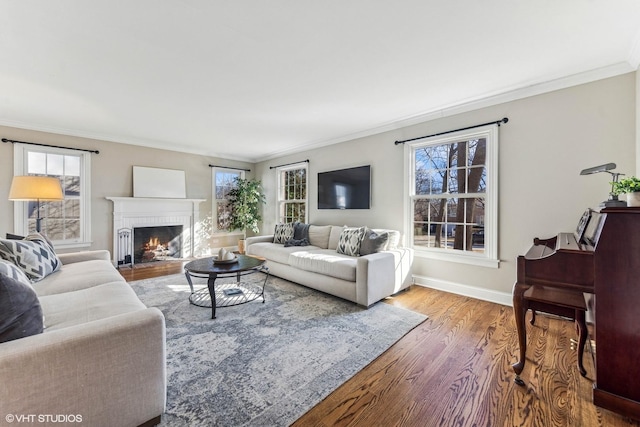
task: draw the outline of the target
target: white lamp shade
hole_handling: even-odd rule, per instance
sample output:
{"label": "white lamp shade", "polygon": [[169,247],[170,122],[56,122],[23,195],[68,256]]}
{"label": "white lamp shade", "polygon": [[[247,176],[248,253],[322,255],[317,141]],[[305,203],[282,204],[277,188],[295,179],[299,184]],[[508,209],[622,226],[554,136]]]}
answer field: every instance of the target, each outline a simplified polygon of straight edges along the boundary
{"label": "white lamp shade", "polygon": [[64,199],[62,188],[59,179],[54,177],[34,176],[14,176],[10,189],[8,199],[15,201],[47,200],[51,201]]}

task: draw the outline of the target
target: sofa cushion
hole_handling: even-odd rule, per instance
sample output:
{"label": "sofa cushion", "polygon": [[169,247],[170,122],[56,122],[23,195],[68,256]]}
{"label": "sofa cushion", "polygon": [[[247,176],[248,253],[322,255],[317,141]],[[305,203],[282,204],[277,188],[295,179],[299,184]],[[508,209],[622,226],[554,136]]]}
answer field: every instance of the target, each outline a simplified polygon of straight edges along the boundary
{"label": "sofa cushion", "polygon": [[331,228],[329,240],[327,248],[330,249],[336,250],[337,248],[340,236],[343,230],[347,226],[331,226]]}
{"label": "sofa cushion", "polygon": [[311,245],[316,246],[320,248],[325,249],[329,248],[329,240],[332,227],[331,225],[324,226],[310,225],[309,230],[309,240]]}
{"label": "sofa cushion", "polygon": [[280,244],[268,242],[257,242],[259,243],[254,243],[248,246],[247,250],[249,255],[261,257],[265,258],[269,261],[277,262],[283,264],[288,264],[290,254],[303,250],[314,250],[319,248],[312,246],[304,246],[306,247],[292,246],[286,247]]}
{"label": "sofa cushion", "polygon": [[55,294],[84,289],[105,283],[119,281],[124,283],[125,281],[121,274],[112,266],[111,261],[101,260],[90,260],[81,262],[67,264],[63,264],[60,270],[33,284],[34,288],[39,296]]}
{"label": "sofa cushion", "polygon": [[42,333],[44,325],[43,318],[43,312],[38,298],[34,290],[30,285],[3,274],[0,274],[0,343]]}
{"label": "sofa cushion", "polygon": [[336,249],[337,253],[352,256],[359,256],[361,243],[365,232],[365,227],[347,227],[343,229],[343,230],[339,238],[338,244]]}
{"label": "sofa cushion", "polygon": [[46,320],[46,328],[47,332],[114,316],[147,308],[141,301],[127,282],[112,282],[76,291],[53,295],[43,296],[40,300]]}
{"label": "sofa cushion", "polygon": [[35,281],[39,281],[60,268],[61,263],[50,244],[44,238],[27,236],[25,240],[18,240],[0,239],[0,256],[4,259],[12,262],[23,270],[30,280]]}
{"label": "sofa cushion", "polygon": [[277,243],[284,244],[288,240],[292,239],[294,234],[294,223],[285,223],[283,224],[276,224],[274,231],[274,238],[273,243]]}
{"label": "sofa cushion", "polygon": [[345,255],[339,254],[334,250],[328,249],[317,249],[313,250],[292,252],[289,258],[289,265],[296,268],[307,271],[325,275],[348,281],[355,282],[356,278],[356,270],[357,258]]}
{"label": "sofa cushion", "polygon": [[368,228],[366,228],[360,247],[360,255],[366,255],[376,253],[380,251],[385,249],[388,243],[389,237],[389,233],[385,231],[376,232]]}

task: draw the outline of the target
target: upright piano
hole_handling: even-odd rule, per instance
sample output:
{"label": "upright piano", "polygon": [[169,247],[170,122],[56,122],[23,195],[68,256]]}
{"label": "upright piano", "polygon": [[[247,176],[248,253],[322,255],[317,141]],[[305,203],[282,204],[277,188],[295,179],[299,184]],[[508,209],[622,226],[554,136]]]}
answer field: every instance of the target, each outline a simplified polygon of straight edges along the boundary
{"label": "upright piano", "polygon": [[[525,363],[526,341],[525,314],[529,306],[525,293],[538,287],[578,294],[593,294],[589,307],[593,312],[596,348],[595,363],[596,371],[593,389],[593,402],[598,406],[640,420],[640,323],[640,317],[636,314],[640,309],[640,208],[606,208],[599,211],[587,210],[580,220],[575,232],[561,233],[550,239],[534,239],[534,244],[525,256],[519,256],[517,262],[517,280],[514,286],[513,303],[520,348],[520,360],[512,366],[518,376],[522,371]],[[563,315],[561,307],[555,314]]]}

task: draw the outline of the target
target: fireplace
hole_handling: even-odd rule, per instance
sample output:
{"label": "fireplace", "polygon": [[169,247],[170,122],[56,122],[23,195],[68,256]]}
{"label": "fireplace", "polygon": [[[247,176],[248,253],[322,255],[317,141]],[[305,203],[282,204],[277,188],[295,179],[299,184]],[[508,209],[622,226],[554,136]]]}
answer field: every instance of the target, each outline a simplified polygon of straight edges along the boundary
{"label": "fireplace", "polygon": [[[158,257],[169,256],[188,258],[194,256],[195,242],[194,237],[194,225],[199,222],[199,212],[198,205],[206,199],[181,199],[118,197],[106,197],[114,203],[113,218],[113,261],[116,266],[144,262],[144,258],[154,260]],[[166,231],[171,230],[172,236],[165,235],[147,236],[137,243],[135,234],[150,228],[162,229]],[[159,240],[160,250],[150,239],[156,236]],[[150,254],[144,255],[144,251],[159,251],[157,256],[155,252],[152,259]],[[150,247],[140,253],[145,244]],[[179,240],[173,239],[179,235]],[[178,248],[174,253],[174,247]]]}
{"label": "fireplace", "polygon": [[182,258],[182,239],[183,225],[175,225],[173,226],[161,226],[139,227],[134,228],[133,233],[133,255],[135,264],[164,260],[168,258]]}

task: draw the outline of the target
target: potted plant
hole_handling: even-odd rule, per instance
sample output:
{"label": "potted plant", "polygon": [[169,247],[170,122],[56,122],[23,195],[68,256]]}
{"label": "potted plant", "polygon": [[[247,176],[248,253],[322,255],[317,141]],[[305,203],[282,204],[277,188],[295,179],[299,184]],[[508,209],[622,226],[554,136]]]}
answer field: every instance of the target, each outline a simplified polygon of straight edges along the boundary
{"label": "potted plant", "polygon": [[626,194],[627,204],[629,206],[640,206],[640,179],[634,176],[631,176],[612,183],[613,189],[613,193],[617,195],[625,193]]}
{"label": "potted plant", "polygon": [[244,254],[244,245],[246,238],[246,231],[248,229],[255,233],[259,233],[259,224],[262,219],[260,212],[261,206],[266,202],[262,187],[261,181],[241,178],[235,178],[235,186],[228,194],[228,198],[231,210],[229,230],[242,230],[243,236],[238,243],[238,249],[240,253]]}

